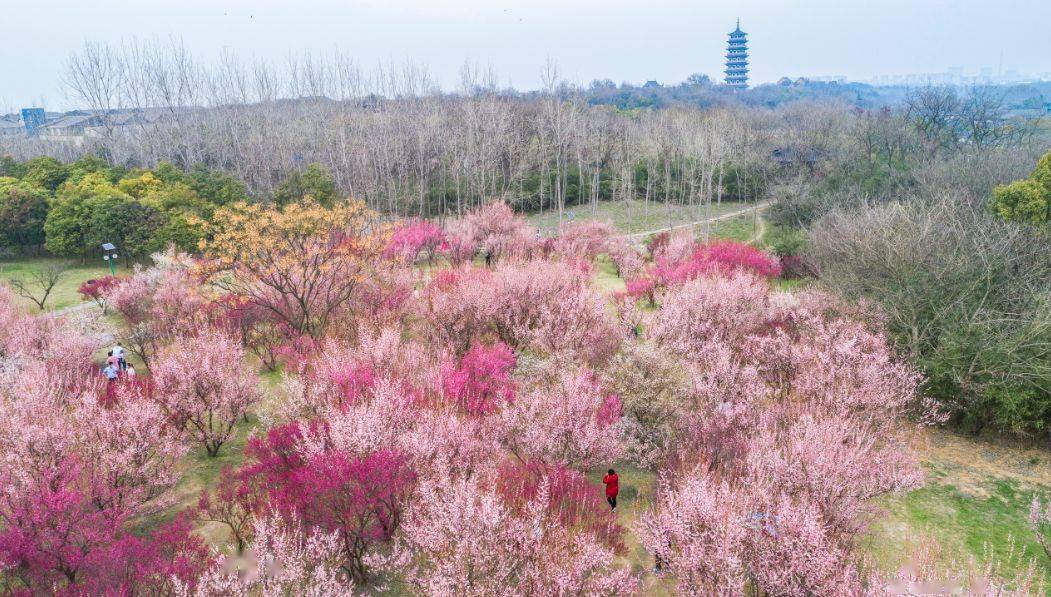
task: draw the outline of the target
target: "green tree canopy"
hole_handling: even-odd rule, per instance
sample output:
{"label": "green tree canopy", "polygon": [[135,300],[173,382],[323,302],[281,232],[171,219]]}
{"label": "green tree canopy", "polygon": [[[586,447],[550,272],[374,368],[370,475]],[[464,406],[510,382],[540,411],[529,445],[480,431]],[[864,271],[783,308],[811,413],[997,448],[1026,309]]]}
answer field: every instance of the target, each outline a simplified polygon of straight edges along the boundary
{"label": "green tree canopy", "polygon": [[25,172],[23,180],[35,186],[42,187],[53,192],[69,177],[68,169],[56,159],[46,156],[40,156],[25,162]]}
{"label": "green tree canopy", "polygon": [[1047,223],[1051,214],[1050,209],[1051,192],[1034,179],[1025,179],[1005,185],[998,186],[994,189],[990,206],[994,213],[1005,220],[1027,223],[1040,226]]}
{"label": "green tree canopy", "polygon": [[48,194],[44,189],[24,183],[20,183],[0,188],[0,245],[21,250],[26,248],[43,244],[45,239],[44,225],[48,210]]}
{"label": "green tree canopy", "polygon": [[249,200],[247,190],[244,184],[229,174],[210,169],[200,163],[190,169],[187,182],[191,188],[202,198],[218,206],[223,206]]}
{"label": "green tree canopy", "polygon": [[295,172],[279,185],[274,196],[275,202],[280,206],[302,201],[305,197],[310,196],[320,205],[324,207],[331,207],[336,198],[336,191],[335,182],[329,170],[320,164],[311,163],[303,173]]}

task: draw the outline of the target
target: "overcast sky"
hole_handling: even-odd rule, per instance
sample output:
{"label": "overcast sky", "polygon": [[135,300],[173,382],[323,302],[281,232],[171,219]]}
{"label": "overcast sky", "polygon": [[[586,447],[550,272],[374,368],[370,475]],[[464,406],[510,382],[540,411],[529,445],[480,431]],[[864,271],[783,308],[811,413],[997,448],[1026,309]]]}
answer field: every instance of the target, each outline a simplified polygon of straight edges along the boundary
{"label": "overcast sky", "polygon": [[742,29],[749,33],[753,81],[768,82],[783,76],[844,76],[857,81],[879,75],[942,72],[954,66],[975,73],[982,67],[1036,74],[1051,72],[1051,0],[744,0],[736,2],[709,0],[58,0],[40,3],[3,0],[4,27],[0,43],[0,111],[32,104],[58,109],[70,106],[61,81],[69,54],[88,40],[119,42],[125,38],[180,38],[199,60],[213,60],[225,47],[244,58],[281,60],[291,52],[341,50],[367,68],[379,63],[411,59],[427,66],[431,74],[448,89],[456,86],[458,70],[466,59],[493,66],[503,83],[527,90],[539,86],[539,72],[547,57],[554,59],[565,79],[584,84],[595,78],[640,82],[650,79],[674,83],[697,71],[720,78],[726,35],[740,16]]}

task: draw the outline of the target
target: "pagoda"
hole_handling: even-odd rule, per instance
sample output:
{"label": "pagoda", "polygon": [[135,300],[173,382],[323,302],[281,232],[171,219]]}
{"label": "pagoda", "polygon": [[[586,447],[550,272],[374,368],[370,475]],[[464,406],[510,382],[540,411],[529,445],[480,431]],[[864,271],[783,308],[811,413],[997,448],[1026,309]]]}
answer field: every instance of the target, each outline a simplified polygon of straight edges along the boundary
{"label": "pagoda", "polygon": [[747,35],[740,28],[738,19],[736,29],[729,34],[726,58],[725,83],[729,86],[736,89],[746,89],[748,85],[748,68]]}

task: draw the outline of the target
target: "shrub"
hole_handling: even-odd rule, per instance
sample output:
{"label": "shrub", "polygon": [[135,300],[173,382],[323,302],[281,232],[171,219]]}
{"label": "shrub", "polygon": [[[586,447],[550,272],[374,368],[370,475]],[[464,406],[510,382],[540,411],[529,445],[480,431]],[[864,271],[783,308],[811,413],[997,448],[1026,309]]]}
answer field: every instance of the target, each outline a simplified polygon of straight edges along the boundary
{"label": "shrub", "polygon": [[952,412],[956,421],[973,430],[988,426],[1019,433],[1046,431],[1051,420],[1051,329],[1047,300],[1051,292],[1051,244],[1032,229],[1003,222],[981,210],[954,202],[941,202],[929,205],[892,205],[855,212],[836,212],[823,219],[811,232],[811,254],[819,271],[822,284],[850,298],[869,298],[886,310],[888,328],[899,349],[909,356],[927,377],[926,390]]}

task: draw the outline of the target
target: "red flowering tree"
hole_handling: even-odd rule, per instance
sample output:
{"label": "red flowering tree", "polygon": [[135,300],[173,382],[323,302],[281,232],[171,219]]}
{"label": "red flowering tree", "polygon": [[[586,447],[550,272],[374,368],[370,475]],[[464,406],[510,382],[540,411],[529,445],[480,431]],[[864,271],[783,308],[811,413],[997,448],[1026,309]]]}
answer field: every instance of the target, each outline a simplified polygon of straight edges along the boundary
{"label": "red flowering tree", "polygon": [[656,256],[648,274],[659,285],[663,287],[681,284],[699,277],[718,275],[728,276],[736,272],[745,272],[764,278],[775,278],[781,275],[781,266],[777,257],[768,254],[750,245],[729,241],[719,241],[707,244],[694,243],[691,238],[674,237]]}
{"label": "red flowering tree", "polygon": [[369,581],[365,558],[380,545],[389,542],[400,523],[405,500],[413,485],[414,477],[404,456],[398,452],[386,450],[361,457],[355,457],[343,452],[333,451],[316,454],[301,468],[293,472],[288,484],[274,496],[278,508],[290,515],[295,512],[307,526],[335,533],[339,537],[345,559],[344,565],[355,584],[364,585]]}
{"label": "red flowering tree", "polygon": [[107,293],[119,283],[120,279],[114,276],[104,276],[104,277],[85,281],[78,289],[79,294],[85,298],[93,301],[97,304],[105,315],[108,309]]}
{"label": "red flowering tree", "polygon": [[389,542],[400,523],[405,502],[415,483],[415,477],[404,454],[394,450],[383,450],[358,456],[339,449],[331,449],[307,455],[303,449],[303,434],[297,425],[291,424],[272,429],[265,439],[253,439],[245,451],[249,459],[240,475],[243,484],[261,488],[265,492],[266,502],[286,519],[337,536],[342,552],[342,565],[355,584],[365,585],[370,577],[365,559],[379,547]]}
{"label": "red flowering tree", "polygon": [[9,476],[3,478],[4,490],[0,495],[0,520],[4,521],[0,535],[0,562],[6,569],[5,576],[32,592],[50,592],[61,586],[74,593],[95,594],[113,591],[157,590],[170,587],[174,578],[190,584],[210,563],[210,555],[199,539],[192,535],[182,518],[156,531],[147,540],[136,537],[124,529],[128,514],[103,488],[93,483],[85,468],[78,459],[69,456],[54,467],[43,467],[16,481]]}
{"label": "red flowering tree", "polygon": [[264,496],[257,482],[246,475],[227,466],[222,469],[219,478],[219,484],[213,492],[204,489],[199,497],[196,518],[201,521],[222,524],[229,529],[238,554],[242,554],[246,545],[252,538],[255,514],[264,507]]}

